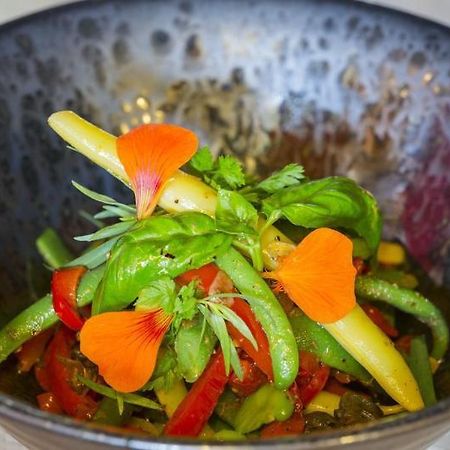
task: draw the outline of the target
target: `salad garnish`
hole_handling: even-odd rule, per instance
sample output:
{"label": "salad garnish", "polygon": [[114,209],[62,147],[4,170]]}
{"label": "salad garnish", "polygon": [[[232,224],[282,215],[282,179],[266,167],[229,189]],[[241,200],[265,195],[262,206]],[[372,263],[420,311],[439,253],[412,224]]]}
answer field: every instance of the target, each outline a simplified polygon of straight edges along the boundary
{"label": "salad garnish", "polygon": [[355,282],[356,270],[352,261],[352,252],[353,248],[351,240],[340,232],[327,228],[318,228],[307,235],[289,255],[282,259],[279,265],[274,271],[263,273],[263,277],[277,280],[293,302],[297,304],[305,314],[315,321],[322,323],[331,323],[341,319],[349,313],[356,305],[355,290]]}
{"label": "salad garnish", "polygon": [[147,124],[134,129],[117,139],[117,154],[127,174],[136,199],[137,218],[142,219],[151,215],[168,180],[173,174],[177,170],[191,159],[198,147],[198,140],[195,134],[191,131],[178,126],[166,124]]}

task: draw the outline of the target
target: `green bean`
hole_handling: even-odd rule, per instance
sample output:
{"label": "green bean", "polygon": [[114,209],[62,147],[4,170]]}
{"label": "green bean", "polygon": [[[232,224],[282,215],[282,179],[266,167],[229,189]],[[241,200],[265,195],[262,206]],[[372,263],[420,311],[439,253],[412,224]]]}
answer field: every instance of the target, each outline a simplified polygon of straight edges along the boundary
{"label": "green bean", "polygon": [[432,358],[439,360],[443,357],[447,350],[449,339],[449,330],[445,319],[440,311],[433,303],[417,292],[408,289],[402,288],[382,280],[369,276],[362,276],[357,278],[355,288],[358,296],[374,301],[381,301],[389,304],[407,313],[414,315],[417,319],[430,327],[433,338],[433,347],[431,353]]}
{"label": "green bean", "polygon": [[436,396],[433,381],[433,376],[429,360],[428,350],[424,336],[418,336],[412,339],[410,353],[406,357],[407,362],[419,386],[425,406],[431,406],[436,404]]}
{"label": "green bean", "polygon": [[328,333],[328,331],[319,324],[310,319],[303,313],[299,309],[293,313],[289,317],[298,346],[299,350],[308,351],[313,353],[324,363],[330,366],[353,376],[365,384],[369,384],[373,379],[371,375]]}
{"label": "green bean", "polygon": [[[24,343],[34,336],[56,324],[59,320],[53,308],[51,295],[48,294],[33,304],[23,311],[5,326],[0,332],[0,363],[4,361],[8,356],[16,350]],[[81,280],[78,290],[78,306],[84,306],[92,302],[95,291],[104,273],[104,265],[92,271],[87,272]]]}
{"label": "green bean", "polygon": [[40,254],[44,260],[51,268],[56,269],[68,263],[73,257],[62,241],[59,235],[51,228],[47,228],[36,240],[36,246]]}
{"label": "green bean", "polygon": [[291,325],[283,309],[267,284],[241,254],[232,248],[216,257],[216,263],[231,279],[236,287],[247,299],[256,317],[261,324],[268,338],[274,374],[274,383],[278,389],[287,389],[294,381],[298,372],[299,364],[298,349]]}

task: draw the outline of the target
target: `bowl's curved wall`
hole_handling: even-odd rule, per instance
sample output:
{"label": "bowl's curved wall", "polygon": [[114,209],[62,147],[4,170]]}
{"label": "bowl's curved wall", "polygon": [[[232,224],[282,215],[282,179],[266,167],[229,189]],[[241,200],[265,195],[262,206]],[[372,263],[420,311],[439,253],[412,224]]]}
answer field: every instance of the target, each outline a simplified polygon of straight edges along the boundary
{"label": "bowl's curved wall", "polygon": [[35,260],[34,239],[49,224],[57,228],[67,239],[90,228],[78,215],[78,209],[92,210],[93,205],[70,187],[71,178],[101,191],[123,197],[128,195],[120,184],[76,154],[67,150],[46,125],[46,117],[55,110],[72,109],[116,134],[142,122],[169,120],[193,127],[215,151],[233,152],[240,156],[249,169],[263,171],[292,160],[303,162],[312,177],[334,173],[349,175],[374,192],[383,207],[387,236],[401,238],[428,273],[439,283],[450,284],[450,32],[444,28],[416,18],[357,3],[328,0],[270,1],[188,1],[105,0],[74,5],[43,13],[0,27],[0,308],[0,325],[33,299]]}

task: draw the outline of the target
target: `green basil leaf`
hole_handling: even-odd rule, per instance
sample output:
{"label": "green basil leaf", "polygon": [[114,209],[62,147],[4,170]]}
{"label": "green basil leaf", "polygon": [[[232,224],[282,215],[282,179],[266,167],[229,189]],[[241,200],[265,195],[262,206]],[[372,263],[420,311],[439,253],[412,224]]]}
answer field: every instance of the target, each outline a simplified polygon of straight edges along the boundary
{"label": "green basil leaf", "polygon": [[198,268],[213,261],[216,255],[220,254],[231,246],[231,237],[216,231],[214,219],[200,213],[189,212],[171,216],[155,216],[141,221],[129,232],[122,237],[112,251],[106,267],[105,275],[96,293],[93,303],[93,314],[123,309],[135,300],[143,288],[148,287],[150,283],[162,277],[168,277],[172,279],[191,269]]}
{"label": "green basil leaf", "polygon": [[234,234],[256,234],[255,230],[258,220],[258,213],[254,206],[246,200],[243,196],[236,192],[222,189],[219,189],[216,211],[215,215],[218,229]]}
{"label": "green basil leaf", "polygon": [[192,321],[184,321],[177,334],[175,340],[175,350],[177,354],[178,368],[181,374],[187,382],[192,383],[196,381],[203,372],[210,359],[216,345],[217,339],[212,329],[208,324],[204,325],[204,318],[198,316]]}
{"label": "green basil leaf", "polygon": [[308,182],[281,190],[262,201],[262,209],[264,213],[272,222],[282,217],[288,220],[293,224],[307,228],[329,227],[342,228],[354,231],[366,241],[372,253],[374,253],[380,242],[382,222],[380,213],[375,198],[349,178],[341,177],[331,177]]}

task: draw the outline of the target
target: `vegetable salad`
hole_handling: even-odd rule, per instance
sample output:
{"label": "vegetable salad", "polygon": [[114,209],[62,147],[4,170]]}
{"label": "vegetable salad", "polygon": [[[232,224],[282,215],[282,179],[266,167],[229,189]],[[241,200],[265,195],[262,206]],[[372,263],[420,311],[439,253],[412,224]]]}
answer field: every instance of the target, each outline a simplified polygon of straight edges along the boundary
{"label": "vegetable salad", "polygon": [[[71,254],[53,229],[45,230],[36,243],[44,262],[52,271],[50,293],[26,309],[0,331],[0,362],[15,353],[20,371],[33,373],[42,389],[36,400],[41,410],[155,436],[183,436],[227,440],[295,435],[371,421],[389,415],[419,410],[437,402],[433,378],[447,351],[449,334],[446,322],[438,308],[416,290],[417,280],[410,272],[405,250],[397,243],[380,242],[383,223],[375,198],[351,179],[337,176],[311,181],[300,165],[290,164],[263,180],[247,174],[233,156],[220,156],[215,160],[207,147],[199,147],[197,136],[189,129],[167,124],[145,124],[117,138],[89,123],[70,111],[54,113],[48,123],[68,144],[132,189],[135,201],[127,205],[73,181],[74,188],[100,205],[97,214],[86,217],[97,229],[75,239],[88,245],[78,257]],[[413,316],[428,327],[429,333],[406,334],[399,331],[399,311]]]}

